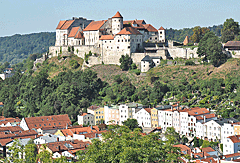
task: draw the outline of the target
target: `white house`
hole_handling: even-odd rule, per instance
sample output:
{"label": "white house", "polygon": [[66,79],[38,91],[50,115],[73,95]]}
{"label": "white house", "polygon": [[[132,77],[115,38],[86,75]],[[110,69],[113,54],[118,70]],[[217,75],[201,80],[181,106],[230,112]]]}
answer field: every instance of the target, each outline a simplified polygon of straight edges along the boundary
{"label": "white house", "polygon": [[93,114],[87,113],[83,113],[82,115],[78,115],[78,124],[81,125],[95,125],[95,116]]}
{"label": "white house", "polygon": [[151,127],[151,108],[145,108],[143,109],[139,109],[141,110],[137,111],[133,117],[135,119],[138,121],[139,126],[144,127]]}

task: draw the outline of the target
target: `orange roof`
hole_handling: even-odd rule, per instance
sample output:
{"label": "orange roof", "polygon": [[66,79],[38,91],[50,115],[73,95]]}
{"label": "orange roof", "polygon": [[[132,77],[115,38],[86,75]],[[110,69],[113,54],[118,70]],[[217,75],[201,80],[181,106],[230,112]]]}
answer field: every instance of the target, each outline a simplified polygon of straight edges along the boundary
{"label": "orange roof", "polygon": [[61,30],[65,30],[69,28],[75,20],[67,20],[63,25],[61,28]]}
{"label": "orange roof", "polygon": [[128,23],[133,24],[135,23],[139,25],[145,23],[145,21],[143,20],[127,20],[122,22],[124,23],[122,24],[130,24]]}
{"label": "orange roof", "polygon": [[23,129],[19,126],[12,126],[8,127],[0,127],[0,133],[3,132],[7,132],[5,131],[13,133],[16,132],[23,131]]}
{"label": "orange roof", "polygon": [[6,146],[6,144],[14,140],[10,138],[6,138],[8,139],[0,139],[0,145],[2,146]]}
{"label": "orange roof", "polygon": [[231,136],[227,137],[230,138],[233,143],[239,143],[240,141],[240,135],[233,135],[235,136]]}
{"label": "orange roof", "polygon": [[0,116],[0,126],[2,124],[6,125],[9,121],[9,123],[20,122],[21,121],[18,117],[14,118],[5,118],[4,116]]}
{"label": "orange roof", "polygon": [[162,26],[157,30],[165,30]]}
{"label": "orange roof", "polygon": [[33,117],[25,118],[25,120],[29,129],[33,129],[34,128],[36,129],[46,127],[50,129],[51,128],[60,128],[68,126],[72,124],[67,114],[63,115],[57,115],[47,116]]}
{"label": "orange roof", "polygon": [[134,28],[132,27],[126,27],[122,29],[117,35],[143,35],[141,33]]}
{"label": "orange roof", "polygon": [[[186,154],[189,154],[190,156],[191,150],[188,146],[181,144],[177,144],[179,145],[173,145],[173,147],[177,147],[180,148],[182,153],[184,154],[188,153]],[[186,153],[183,153],[185,150]]]}
{"label": "orange roof", "polygon": [[[216,117],[216,116],[213,112],[212,114],[208,114],[204,115],[206,119]],[[204,119],[203,116],[197,116],[197,118],[196,116],[197,120],[201,120]]]}
{"label": "orange roof", "polygon": [[77,33],[80,27],[73,27],[70,32],[68,36],[69,37],[75,37],[75,36]]}
{"label": "orange roof", "polygon": [[62,20],[64,21],[60,21],[56,29],[61,29],[61,28],[66,21],[67,20]]}
{"label": "orange roof", "polygon": [[208,157],[210,158],[202,159],[200,160],[208,163],[216,163],[218,162],[214,160],[213,157]]}
{"label": "orange roof", "polygon": [[159,31],[150,24],[143,24],[143,25],[147,31],[148,30],[150,32],[157,32]]}
{"label": "orange roof", "polygon": [[75,37],[75,39],[79,39],[84,38],[83,33],[80,31],[79,30]]}
{"label": "orange roof", "polygon": [[210,147],[208,147],[200,149],[203,151],[201,152],[211,152],[216,151],[214,149]]}
{"label": "orange roof", "polygon": [[114,36],[110,35],[102,35],[100,39],[98,40],[114,40]]}
{"label": "orange roof", "polygon": [[82,116],[88,115],[88,113],[83,113]]}
{"label": "orange roof", "polygon": [[65,135],[63,136],[68,136],[68,135],[72,137],[74,133],[75,134],[81,134],[81,135],[85,133],[85,134],[88,133],[94,133],[92,132],[96,133],[97,131],[97,130],[93,128],[92,130],[91,127],[80,127],[82,128],[78,128],[66,129],[62,129],[61,132]]}
{"label": "orange roof", "polygon": [[118,10],[117,13],[111,18],[123,18],[121,14],[120,14]]}
{"label": "orange roof", "polygon": [[150,114],[151,114],[151,108],[145,108],[146,111]]}
{"label": "orange roof", "polygon": [[99,106],[93,105],[88,108],[86,109],[95,110],[101,107]]}
{"label": "orange roof", "polygon": [[103,20],[101,21],[93,21],[82,31],[95,31],[100,29],[106,21],[107,20]]}
{"label": "orange roof", "polygon": [[229,157],[233,157],[240,156],[240,153],[234,153],[232,154],[224,155],[224,157],[229,158]]}
{"label": "orange roof", "polygon": [[3,105],[3,102],[0,102],[0,105]]}
{"label": "orange roof", "polygon": [[189,38],[190,37],[186,36],[183,42],[183,45],[187,45],[189,42]]}

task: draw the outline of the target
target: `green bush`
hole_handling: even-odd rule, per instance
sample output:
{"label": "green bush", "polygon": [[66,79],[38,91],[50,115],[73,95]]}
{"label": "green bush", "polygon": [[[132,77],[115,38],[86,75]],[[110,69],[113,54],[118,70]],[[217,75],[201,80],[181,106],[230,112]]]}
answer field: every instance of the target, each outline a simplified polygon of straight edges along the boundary
{"label": "green bush", "polygon": [[71,61],[69,62],[71,67],[74,69],[78,68],[80,65],[77,61],[72,59],[73,60],[69,60]]}
{"label": "green bush", "polygon": [[194,65],[196,64],[192,61],[188,60],[185,62],[185,65]]}

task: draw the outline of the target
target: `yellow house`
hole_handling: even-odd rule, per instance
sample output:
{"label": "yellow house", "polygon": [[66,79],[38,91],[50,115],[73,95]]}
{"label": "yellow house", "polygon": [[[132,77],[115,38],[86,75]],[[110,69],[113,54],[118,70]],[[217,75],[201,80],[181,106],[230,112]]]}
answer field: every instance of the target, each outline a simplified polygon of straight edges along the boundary
{"label": "yellow house", "polygon": [[59,131],[58,129],[57,133],[56,131],[54,135],[61,136],[65,136],[60,129]]}
{"label": "yellow house", "polygon": [[152,108],[154,109],[151,109],[151,124],[153,128],[156,127],[158,127],[158,110],[156,108]]}
{"label": "yellow house", "polygon": [[87,108],[87,112],[93,114],[95,119],[95,125],[103,123],[105,123],[105,118],[104,107],[96,106],[89,106],[91,107]]}
{"label": "yellow house", "polygon": [[234,134],[236,135],[240,135],[240,125],[238,124],[234,124]]}

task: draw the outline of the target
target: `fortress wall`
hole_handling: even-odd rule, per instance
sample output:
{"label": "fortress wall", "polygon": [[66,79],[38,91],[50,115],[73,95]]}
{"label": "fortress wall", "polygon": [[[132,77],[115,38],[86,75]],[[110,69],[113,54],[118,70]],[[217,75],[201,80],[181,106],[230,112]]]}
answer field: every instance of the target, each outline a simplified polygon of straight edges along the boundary
{"label": "fortress wall", "polygon": [[147,54],[143,53],[132,53],[131,56],[133,63],[137,63],[135,64],[141,63],[141,61],[145,56]]}

